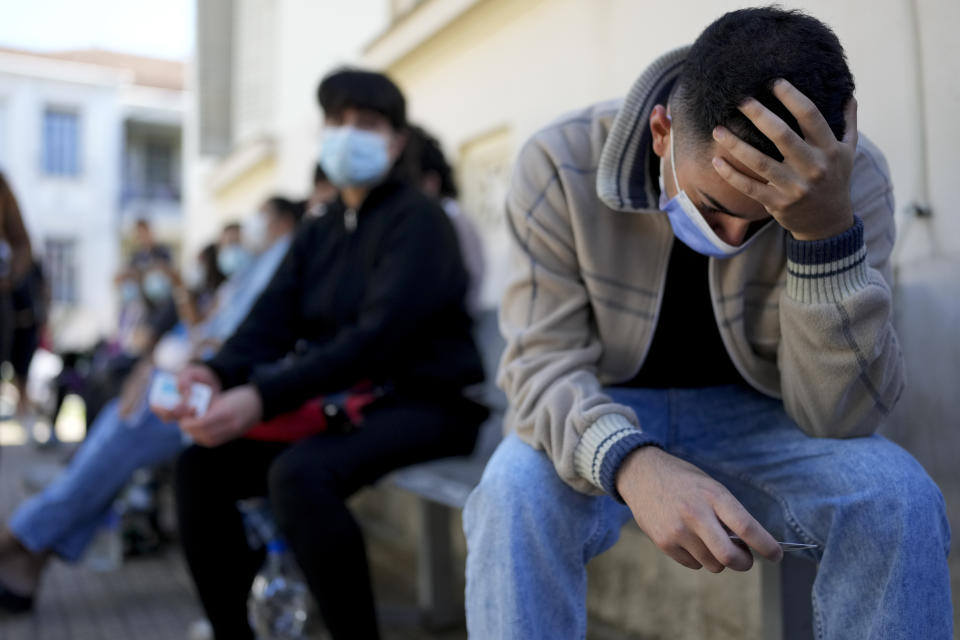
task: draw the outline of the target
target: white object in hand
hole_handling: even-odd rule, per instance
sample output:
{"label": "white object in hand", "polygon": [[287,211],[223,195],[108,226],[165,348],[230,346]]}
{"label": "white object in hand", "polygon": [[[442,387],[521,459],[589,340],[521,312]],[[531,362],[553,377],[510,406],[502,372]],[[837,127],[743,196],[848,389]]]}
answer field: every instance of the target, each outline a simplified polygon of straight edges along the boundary
{"label": "white object in hand", "polygon": [[[173,411],[181,404],[182,398],[177,386],[177,378],[168,372],[156,372],[149,394],[149,403],[151,407]],[[206,413],[212,398],[212,387],[199,383],[193,383],[190,390],[188,405],[193,410],[196,417],[200,417]]]}
{"label": "white object in hand", "polygon": [[152,407],[169,410],[175,409],[181,403],[181,397],[177,387],[176,377],[169,373],[160,371],[155,374],[149,393],[149,405]]}
{"label": "white object in hand", "polygon": [[205,414],[209,406],[212,396],[212,387],[201,383],[194,383],[191,387],[190,392],[189,405],[194,411],[196,417],[200,417]]}

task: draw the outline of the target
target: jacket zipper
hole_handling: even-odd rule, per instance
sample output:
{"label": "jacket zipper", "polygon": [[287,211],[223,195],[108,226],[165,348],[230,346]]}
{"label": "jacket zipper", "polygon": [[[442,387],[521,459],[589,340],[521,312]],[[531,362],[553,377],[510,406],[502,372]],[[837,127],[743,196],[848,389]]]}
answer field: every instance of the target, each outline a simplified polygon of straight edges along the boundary
{"label": "jacket zipper", "polygon": [[344,213],[344,227],[348,233],[352,233],[356,230],[358,221],[357,216],[357,211],[352,208],[347,208]]}

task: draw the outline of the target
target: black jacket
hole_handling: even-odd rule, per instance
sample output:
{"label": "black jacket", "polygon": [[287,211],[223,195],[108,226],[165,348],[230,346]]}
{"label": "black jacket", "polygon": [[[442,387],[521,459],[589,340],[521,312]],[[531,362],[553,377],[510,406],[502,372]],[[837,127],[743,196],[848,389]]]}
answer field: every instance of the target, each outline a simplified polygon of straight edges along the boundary
{"label": "black jacket", "polygon": [[265,419],[296,409],[311,398],[346,389],[363,380],[386,384],[426,396],[455,393],[483,378],[482,364],[471,334],[471,322],[464,306],[467,276],[451,224],[440,207],[405,183],[389,180],[372,190],[355,216],[340,201],[330,206],[326,214],[302,227],[275,276],[240,327],[209,363],[226,388],[252,382],[261,394]]}

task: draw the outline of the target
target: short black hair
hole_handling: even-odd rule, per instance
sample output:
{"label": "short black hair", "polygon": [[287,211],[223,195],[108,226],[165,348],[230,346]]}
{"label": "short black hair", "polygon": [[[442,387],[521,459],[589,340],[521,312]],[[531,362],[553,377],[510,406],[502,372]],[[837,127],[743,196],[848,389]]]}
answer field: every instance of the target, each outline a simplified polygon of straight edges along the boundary
{"label": "short black hair", "polygon": [[694,142],[710,142],[715,126],[723,125],[739,137],[772,158],[782,161],[782,156],[774,144],[736,108],[748,97],[754,97],[781,118],[798,134],[802,133],[796,120],[772,92],[772,82],[780,77],[786,79],[815,104],[839,140],[845,133],[844,109],[854,92],[854,82],[843,48],[834,32],[824,23],[800,11],[770,7],[737,10],[727,13],[707,27],[692,45],[671,98],[671,109],[675,122],[679,116],[680,132],[687,132]]}
{"label": "short black hair", "polygon": [[338,116],[347,108],[364,109],[376,112],[384,116],[397,131],[406,129],[406,102],[403,94],[394,82],[381,73],[357,69],[344,68],[335,71],[324,77],[319,85],[317,93],[318,102],[325,114]]}
{"label": "short black hair", "polygon": [[273,196],[266,201],[266,205],[272,209],[278,217],[286,218],[296,224],[301,220],[305,212],[304,202],[296,202],[280,196]]}
{"label": "short black hair", "polygon": [[440,178],[440,197],[456,198],[458,194],[453,171],[444,154],[438,139],[421,127],[416,125],[410,125],[408,129],[408,138],[404,153],[406,157],[403,161],[406,166],[410,181],[417,186],[424,174],[433,172]]}

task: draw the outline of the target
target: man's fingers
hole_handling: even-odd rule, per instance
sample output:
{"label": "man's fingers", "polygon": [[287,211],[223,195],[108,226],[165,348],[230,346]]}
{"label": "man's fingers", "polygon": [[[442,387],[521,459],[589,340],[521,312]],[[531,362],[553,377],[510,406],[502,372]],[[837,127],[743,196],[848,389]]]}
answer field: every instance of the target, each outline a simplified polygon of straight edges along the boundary
{"label": "man's fingers", "polygon": [[774,82],[772,90],[774,94],[784,105],[797,120],[807,142],[817,147],[826,148],[836,142],[836,138],[822,114],[813,102],[788,81],[784,79],[780,79]]}
{"label": "man's fingers", "polygon": [[718,144],[729,151],[731,155],[742,163],[749,169],[775,185],[786,186],[789,180],[787,171],[782,163],[775,160],[742,140],[723,126],[717,126],[712,134]]}
{"label": "man's fingers", "polygon": [[721,573],[725,567],[725,564],[717,558],[699,537],[696,533],[691,532],[681,543],[682,547],[705,568],[712,573]]}
{"label": "man's fingers", "polygon": [[666,554],[680,564],[686,567],[694,570],[698,570],[702,568],[702,564],[696,560],[693,556],[682,547],[678,545],[674,546],[664,550]]}
{"label": "man's fingers", "polygon": [[725,566],[736,571],[747,571],[752,567],[753,557],[748,551],[732,542],[720,523],[715,517],[712,522],[706,520],[702,521],[697,533],[713,557]]}
{"label": "man's fingers", "polygon": [[858,113],[858,105],[855,97],[851,97],[845,106],[844,114],[845,118],[845,133],[843,139],[844,143],[855,148],[858,141],[858,127],[857,123]]}
{"label": "man's fingers", "polygon": [[[752,549],[765,558],[774,562],[782,560],[782,551],[779,545],[772,535],[755,519],[748,512],[731,494],[727,494],[717,500],[714,505],[716,513],[722,523]],[[728,537],[727,542],[733,545]]]}
{"label": "man's fingers", "polygon": [[754,98],[747,98],[738,108],[766,137],[770,139],[786,158],[807,156],[809,152],[805,141],[778,116]]}
{"label": "man's fingers", "polygon": [[716,171],[733,187],[745,195],[763,204],[768,210],[777,208],[779,201],[779,194],[776,188],[745,175],[732,166],[721,157],[713,157],[713,165]]}

